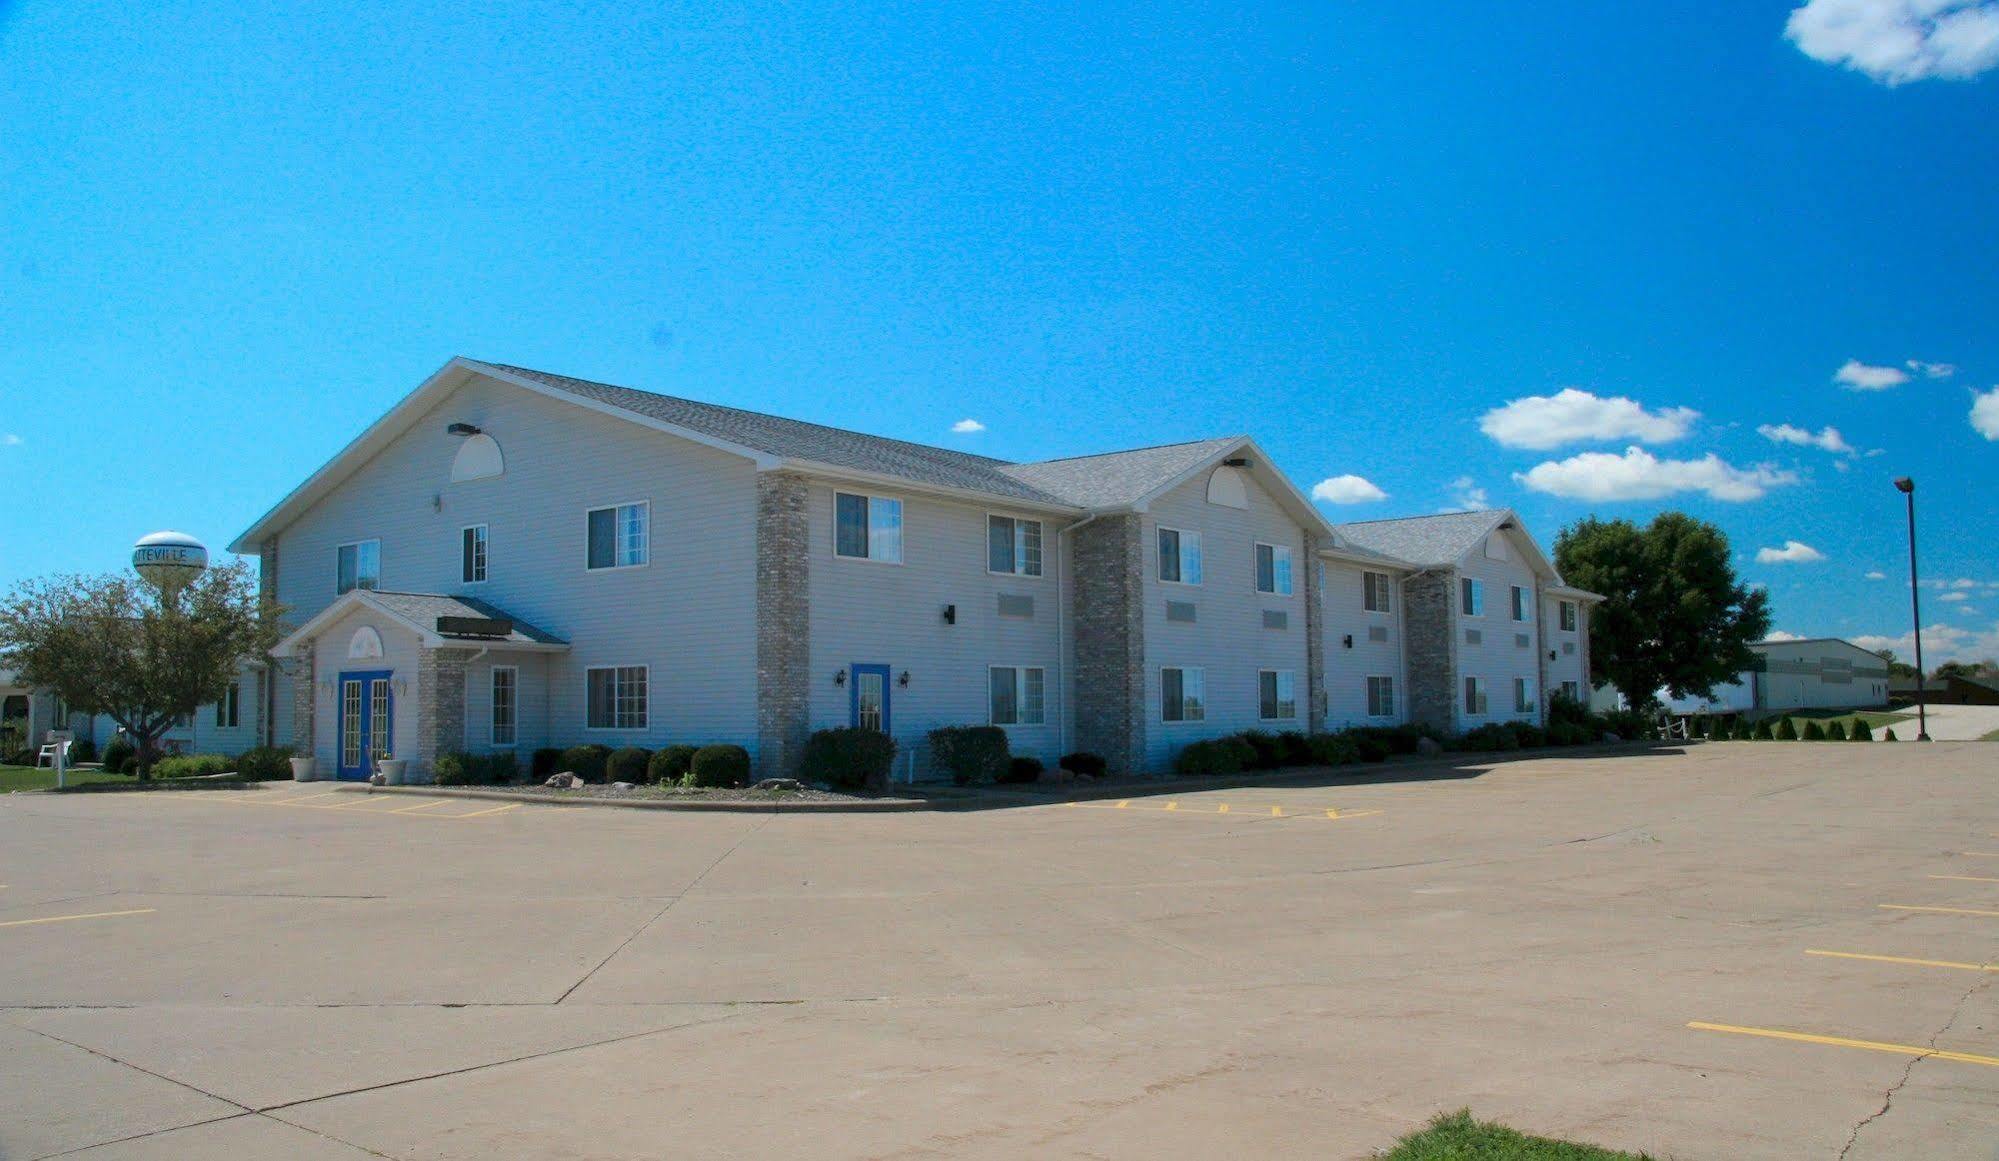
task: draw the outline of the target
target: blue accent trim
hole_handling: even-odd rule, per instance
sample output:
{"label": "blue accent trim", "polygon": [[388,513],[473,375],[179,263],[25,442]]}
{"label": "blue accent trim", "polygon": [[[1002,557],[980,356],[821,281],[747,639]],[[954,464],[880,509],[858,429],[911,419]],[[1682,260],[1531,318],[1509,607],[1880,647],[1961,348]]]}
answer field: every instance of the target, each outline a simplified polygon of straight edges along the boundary
{"label": "blue accent trim", "polygon": [[882,680],[882,713],[884,732],[892,733],[893,720],[891,711],[892,695],[891,667],[886,664],[853,663],[850,667],[850,727],[858,728],[860,724],[859,690],[860,686],[859,677],[863,674],[878,674]]}

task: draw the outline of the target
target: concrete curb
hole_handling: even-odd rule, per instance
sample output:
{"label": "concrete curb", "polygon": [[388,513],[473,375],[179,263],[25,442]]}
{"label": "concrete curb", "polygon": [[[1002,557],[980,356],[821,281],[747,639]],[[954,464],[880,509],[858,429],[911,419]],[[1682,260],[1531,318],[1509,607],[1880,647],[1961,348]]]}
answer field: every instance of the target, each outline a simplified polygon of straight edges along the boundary
{"label": "concrete curb", "polygon": [[364,783],[343,783],[331,788],[356,793],[394,794],[509,802],[549,806],[579,806],[672,811],[742,813],[872,813],[916,811],[933,808],[929,802],[915,799],[882,799],[847,801],[761,801],[626,799],[580,796],[572,798],[511,791],[425,786],[374,786]]}

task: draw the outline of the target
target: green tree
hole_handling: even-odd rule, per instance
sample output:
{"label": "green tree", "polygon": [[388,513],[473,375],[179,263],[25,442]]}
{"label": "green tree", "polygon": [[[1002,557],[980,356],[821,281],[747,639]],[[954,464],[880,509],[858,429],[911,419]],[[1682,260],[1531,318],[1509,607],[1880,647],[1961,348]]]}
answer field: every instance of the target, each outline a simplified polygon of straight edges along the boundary
{"label": "green tree", "polygon": [[1754,663],[1749,644],[1767,635],[1771,621],[1766,593],[1740,583],[1731,564],[1728,539],[1716,526],[1681,513],[1668,511],[1642,528],[1630,521],[1587,518],[1563,530],[1556,541],[1556,566],[1567,583],[1605,596],[1593,611],[1589,635],[1591,671],[1614,684],[1634,706],[1654,706],[1662,689],[1673,698],[1711,698],[1716,686],[1732,681]]}
{"label": "green tree", "polygon": [[176,719],[222,697],[244,663],[266,655],[279,636],[277,606],[259,602],[256,580],[248,565],[240,562],[209,568],[170,600],[132,574],[46,577],[18,584],[0,604],[0,663],[18,670],[26,683],[51,688],[77,711],[106,714],[126,730],[138,748],[141,780],[149,779],[158,740]]}
{"label": "green tree", "polygon": [[1876,655],[1880,657],[1887,665],[1891,678],[1899,678],[1912,679],[1917,676],[1917,671],[1914,666],[1899,660],[1892,649],[1884,648],[1876,651]]}

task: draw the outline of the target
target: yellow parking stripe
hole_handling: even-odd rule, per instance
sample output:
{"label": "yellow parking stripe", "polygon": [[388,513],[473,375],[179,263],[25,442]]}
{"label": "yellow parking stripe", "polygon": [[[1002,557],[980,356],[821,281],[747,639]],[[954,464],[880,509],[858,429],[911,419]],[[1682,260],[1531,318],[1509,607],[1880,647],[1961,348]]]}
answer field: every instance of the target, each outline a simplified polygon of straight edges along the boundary
{"label": "yellow parking stripe", "polygon": [[468,819],[520,809],[522,803],[512,802],[494,807],[460,815],[442,816],[436,817],[447,817],[455,819]]}
{"label": "yellow parking stripe", "polygon": [[1947,907],[1880,904],[1878,908],[1883,909],[1903,911],[1970,915],[1992,917],[1999,917],[1999,910],[1985,910]]}
{"label": "yellow parking stripe", "polygon": [[1692,1029],[1752,1036],[1889,1053],[1913,1057],[1938,1059],[1999,1068],[1999,1058],[1913,1046],[1771,1029],[1717,1024],[1695,1021],[1686,1025]]}
{"label": "yellow parking stripe", "polygon": [[1960,875],[1931,874],[1928,878],[1938,880],[1968,881],[1990,883],[1999,883],[1999,877],[1992,877]]}
{"label": "yellow parking stripe", "polygon": [[36,918],[1,922],[0,927],[10,927],[90,919],[155,913],[156,909],[150,908]]}
{"label": "yellow parking stripe", "polygon": [[397,814],[406,814],[449,804],[456,800],[450,799],[437,799],[418,804],[399,807],[384,813]]}
{"label": "yellow parking stripe", "polygon": [[1947,961],[1812,949],[1807,949],[1804,954],[1816,956],[1920,966],[1991,972],[1999,972],[1999,964],[1984,964]]}

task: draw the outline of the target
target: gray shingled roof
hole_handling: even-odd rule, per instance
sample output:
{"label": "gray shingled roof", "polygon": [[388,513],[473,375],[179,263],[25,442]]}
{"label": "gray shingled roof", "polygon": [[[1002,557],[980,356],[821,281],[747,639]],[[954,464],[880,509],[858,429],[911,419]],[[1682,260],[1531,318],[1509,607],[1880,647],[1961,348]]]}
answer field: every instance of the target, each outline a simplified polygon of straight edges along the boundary
{"label": "gray shingled roof", "polygon": [[1095,509],[1117,508],[1143,499],[1159,486],[1182,475],[1241,441],[1241,436],[1200,441],[1003,467],[1003,473],[1074,506]]}
{"label": "gray shingled roof", "polygon": [[1006,461],[814,424],[761,413],[562,376],[516,366],[467,360],[563,391],[771,455],[892,476],[917,482],[1048,504],[1071,503],[1013,475]]}
{"label": "gray shingled roof", "polygon": [[513,628],[508,637],[478,640],[516,644],[568,644],[560,639],[520,620],[482,600],[447,595],[383,591],[370,591],[369,596],[391,612],[420,626],[427,631],[435,632],[438,617],[485,618],[512,621]]}
{"label": "gray shingled roof", "polygon": [[1354,546],[1425,567],[1439,567],[1455,563],[1474,547],[1499,521],[1504,514],[1500,509],[1341,524],[1336,530]]}

